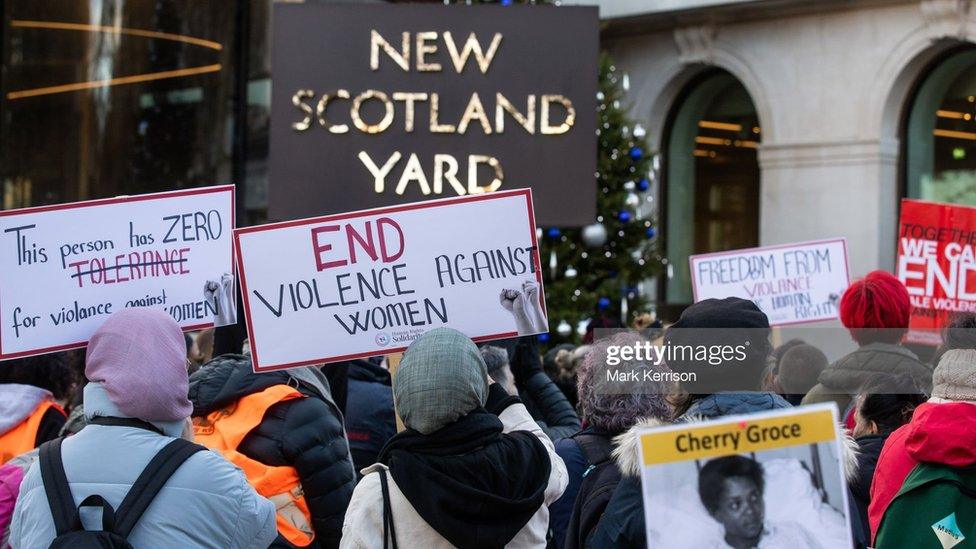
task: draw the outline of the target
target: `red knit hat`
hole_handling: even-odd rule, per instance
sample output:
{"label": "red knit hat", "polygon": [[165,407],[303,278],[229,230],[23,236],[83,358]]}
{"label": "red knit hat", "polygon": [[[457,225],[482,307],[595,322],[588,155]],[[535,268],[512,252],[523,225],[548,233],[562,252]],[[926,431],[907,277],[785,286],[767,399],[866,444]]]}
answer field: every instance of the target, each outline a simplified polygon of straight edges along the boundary
{"label": "red knit hat", "polygon": [[911,311],[909,295],[904,285],[893,275],[885,271],[877,270],[871,272],[863,278],[851,284],[842,297],[840,304],[840,317],[844,326],[848,328],[854,340],[862,345],[877,341],[898,343],[907,330]]}

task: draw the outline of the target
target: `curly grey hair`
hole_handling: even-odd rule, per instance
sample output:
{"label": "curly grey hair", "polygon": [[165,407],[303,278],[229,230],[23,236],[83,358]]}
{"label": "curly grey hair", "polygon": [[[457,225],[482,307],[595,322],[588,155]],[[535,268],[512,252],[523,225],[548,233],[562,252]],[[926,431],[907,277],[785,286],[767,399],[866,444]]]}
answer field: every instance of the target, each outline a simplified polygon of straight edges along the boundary
{"label": "curly grey hair", "polygon": [[[581,417],[587,424],[612,434],[622,433],[631,427],[641,418],[655,418],[666,421],[672,416],[672,408],[667,398],[674,388],[665,383],[649,383],[633,394],[620,393],[619,385],[613,386],[607,378],[606,357],[610,346],[632,345],[641,340],[635,333],[618,333],[611,337],[595,342],[583,360],[577,372],[578,377],[577,382],[579,401],[578,405]],[[646,368],[668,373],[667,366],[645,361],[622,361],[616,368],[623,370]]]}

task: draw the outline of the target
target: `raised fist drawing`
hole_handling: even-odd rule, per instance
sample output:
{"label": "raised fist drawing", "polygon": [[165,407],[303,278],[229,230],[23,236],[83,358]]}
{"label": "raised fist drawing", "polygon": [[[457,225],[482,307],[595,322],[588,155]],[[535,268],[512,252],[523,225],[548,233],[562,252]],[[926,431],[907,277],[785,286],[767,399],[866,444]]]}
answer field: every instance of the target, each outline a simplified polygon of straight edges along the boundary
{"label": "raised fist drawing", "polygon": [[515,319],[518,335],[526,335],[548,331],[548,325],[541,307],[541,303],[539,299],[539,285],[533,280],[526,280],[519,289],[504,289],[500,292],[499,299],[501,306],[512,314]]}
{"label": "raised fist drawing", "polygon": [[204,286],[204,296],[207,301],[215,306],[216,313],[214,316],[214,327],[235,324],[237,321],[237,316],[236,301],[234,291],[234,277],[229,273],[224,273],[219,280],[208,280]]}
{"label": "raised fist drawing", "polygon": [[499,299],[500,303],[508,312],[513,312],[514,302],[519,298],[520,294],[517,290],[512,290],[504,289],[500,292]]}

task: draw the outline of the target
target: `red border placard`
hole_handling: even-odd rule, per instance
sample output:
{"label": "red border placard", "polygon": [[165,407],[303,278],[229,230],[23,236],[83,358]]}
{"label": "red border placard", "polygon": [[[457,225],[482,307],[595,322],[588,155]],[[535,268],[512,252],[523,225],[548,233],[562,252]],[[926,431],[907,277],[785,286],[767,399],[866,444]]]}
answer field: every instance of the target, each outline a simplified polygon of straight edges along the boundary
{"label": "red border placard", "polygon": [[[395,353],[405,351],[407,347],[388,348],[383,350],[343,355],[329,356],[290,363],[262,366],[260,362],[255,335],[251,321],[246,275],[243,258],[240,249],[240,235],[306,225],[314,225],[333,221],[422,209],[430,209],[462,203],[483,201],[518,196],[525,196],[531,239],[534,250],[533,258],[535,265],[536,278],[540,288],[540,301],[547,318],[541,267],[535,223],[531,189],[525,188],[459,197],[430,200],[401,205],[368,209],[344,213],[235,229],[234,234],[234,247],[243,298],[242,302],[244,310],[253,368],[255,372],[267,372],[302,366],[314,365]],[[518,332],[506,332],[497,334],[478,336],[471,338],[475,343],[518,336]]]}
{"label": "red border placard", "polygon": [[[0,211],[0,218],[24,214],[28,214],[111,205],[122,203],[140,202],[144,201],[222,192],[230,192],[231,203],[230,208],[232,237],[236,222],[236,186],[231,184],[212,186],[173,191],[167,191],[142,195],[128,195],[109,198],[60,204],[48,205]],[[2,331],[0,331],[0,361],[5,360],[40,355],[48,353],[78,349],[87,347],[88,341],[67,344],[28,351],[7,354],[3,353]],[[214,327],[212,322],[183,327],[184,332]],[[235,249],[232,245],[231,252],[231,270],[236,271]],[[2,323],[2,308],[0,308],[0,323]],[[2,300],[2,288],[0,288],[0,300]]]}
{"label": "red border placard", "polygon": [[[843,243],[844,255],[845,276],[849,286],[850,280],[849,263],[846,238],[840,237],[838,238],[826,239],[774,245],[700,254],[696,254],[689,256],[689,264],[693,293],[693,302],[698,303],[698,291],[696,281],[694,274],[693,259],[706,258],[710,258],[773,250],[787,248],[797,248],[806,246],[839,242]],[[771,327],[788,326],[828,321],[832,319],[814,319],[771,324]]]}
{"label": "red border placard", "polygon": [[[902,244],[903,238],[912,238],[922,241],[934,241],[936,248],[936,259],[939,269],[948,269],[951,263],[945,256],[947,244],[958,244],[969,247],[972,243],[950,237],[931,239],[925,236],[917,237],[903,234],[907,225],[918,225],[939,230],[949,229],[971,234],[976,231],[976,207],[963,204],[956,204],[908,198],[902,198],[900,208],[896,239],[896,266],[895,275],[901,279],[901,262],[905,255]],[[913,294],[913,290],[919,289],[918,282],[927,280],[927,273],[924,279],[901,280],[911,294],[912,306],[908,329],[904,342],[933,347],[942,344],[942,330],[957,314],[962,314],[968,309],[936,308],[935,300],[950,298],[939,282],[933,283],[933,292],[930,296],[923,290],[921,295]],[[917,305],[916,301],[929,299],[931,303],[928,307]],[[969,276],[957,281],[964,287],[969,287]],[[974,301],[953,297],[953,301],[962,302],[972,305]],[[907,272],[916,272],[914,268]]]}

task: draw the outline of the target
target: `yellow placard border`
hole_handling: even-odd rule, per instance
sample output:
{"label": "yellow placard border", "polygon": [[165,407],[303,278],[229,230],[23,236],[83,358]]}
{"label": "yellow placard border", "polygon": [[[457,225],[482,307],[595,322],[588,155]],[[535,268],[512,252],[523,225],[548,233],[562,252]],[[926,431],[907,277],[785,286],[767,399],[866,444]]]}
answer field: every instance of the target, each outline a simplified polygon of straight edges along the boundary
{"label": "yellow placard border", "polygon": [[[644,466],[650,466],[768,450],[833,441],[838,439],[837,413],[835,405],[828,404],[760,414],[730,417],[704,423],[670,426],[645,432],[640,435],[641,457]],[[786,435],[772,441],[773,433],[777,430]]]}

